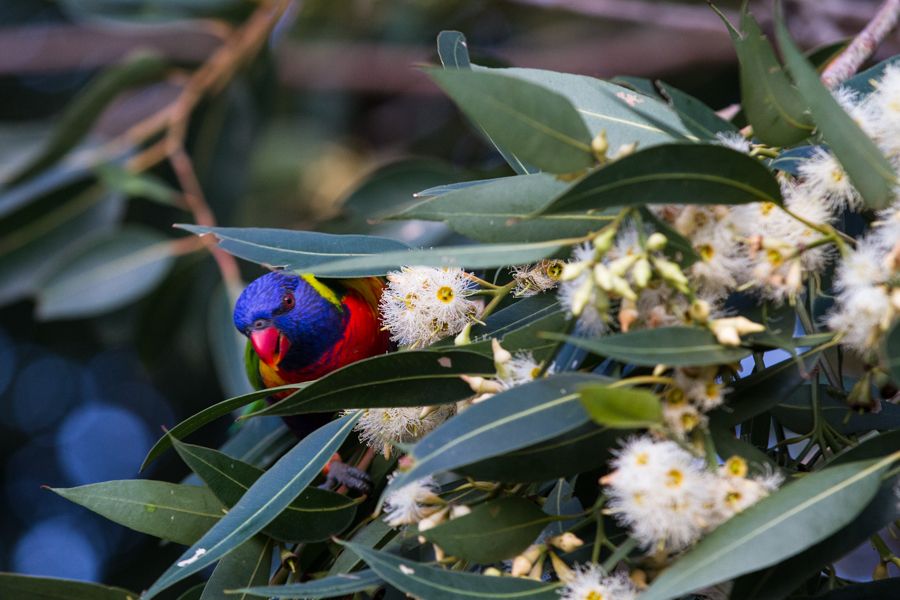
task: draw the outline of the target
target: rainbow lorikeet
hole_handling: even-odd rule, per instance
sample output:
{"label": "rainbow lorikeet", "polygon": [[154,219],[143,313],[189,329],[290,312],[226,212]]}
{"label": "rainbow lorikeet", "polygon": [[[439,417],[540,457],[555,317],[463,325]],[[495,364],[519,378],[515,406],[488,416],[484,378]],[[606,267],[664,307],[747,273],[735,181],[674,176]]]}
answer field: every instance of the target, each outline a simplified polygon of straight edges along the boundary
{"label": "rainbow lorikeet", "polygon": [[[236,304],[233,318],[235,326],[248,340],[245,362],[250,383],[257,389],[313,380],[355,361],[387,352],[391,346],[388,334],[380,329],[378,303],[384,284],[378,277],[329,281],[327,285],[313,276],[279,272],[271,272],[256,279],[242,292]],[[328,466],[326,486],[340,484],[361,491],[367,491],[369,481],[366,473],[344,464],[337,455]],[[311,414],[283,418],[289,427],[300,437],[309,434],[332,417],[327,414]],[[277,402],[291,392],[283,392],[270,396],[268,402]]]}

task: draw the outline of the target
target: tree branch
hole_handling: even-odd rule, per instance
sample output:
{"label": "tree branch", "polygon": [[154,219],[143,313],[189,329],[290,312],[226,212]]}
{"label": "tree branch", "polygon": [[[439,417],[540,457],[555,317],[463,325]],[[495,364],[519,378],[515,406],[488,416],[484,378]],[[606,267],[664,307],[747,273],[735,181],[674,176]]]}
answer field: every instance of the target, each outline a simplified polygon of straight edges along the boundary
{"label": "tree branch", "polygon": [[853,75],[868,58],[873,54],[875,50],[888,34],[897,24],[900,17],[900,0],[885,0],[870,22],[856,37],[840,56],[829,64],[823,73],[822,80],[828,88],[833,88]]}

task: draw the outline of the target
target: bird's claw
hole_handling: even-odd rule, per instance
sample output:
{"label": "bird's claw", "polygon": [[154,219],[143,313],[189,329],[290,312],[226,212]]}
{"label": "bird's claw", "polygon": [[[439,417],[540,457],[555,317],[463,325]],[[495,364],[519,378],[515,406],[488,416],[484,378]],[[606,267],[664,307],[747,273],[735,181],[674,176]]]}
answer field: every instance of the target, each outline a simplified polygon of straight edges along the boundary
{"label": "bird's claw", "polygon": [[371,489],[372,481],[368,474],[364,471],[340,461],[335,460],[330,463],[325,482],[318,487],[328,489],[343,486],[363,494],[368,494]]}

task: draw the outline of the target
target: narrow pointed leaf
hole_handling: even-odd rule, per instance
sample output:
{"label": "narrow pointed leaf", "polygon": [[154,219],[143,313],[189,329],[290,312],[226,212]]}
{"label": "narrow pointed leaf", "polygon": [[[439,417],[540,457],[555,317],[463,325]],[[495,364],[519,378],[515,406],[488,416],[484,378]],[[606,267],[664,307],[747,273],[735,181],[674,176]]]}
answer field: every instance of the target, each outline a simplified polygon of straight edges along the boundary
{"label": "narrow pointed leaf", "polygon": [[436,544],[449,555],[484,564],[513,558],[529,546],[552,519],[532,502],[517,496],[507,496],[476,505],[469,514],[447,521],[422,533],[427,540]]}
{"label": "narrow pointed leaf", "polygon": [[900,322],[896,322],[885,336],[883,344],[883,354],[885,367],[894,383],[900,385]]}
{"label": "narrow pointed leaf", "polygon": [[483,269],[530,263],[561,253],[566,246],[579,241],[571,239],[556,239],[530,243],[476,244],[404,251],[392,251],[370,256],[330,261],[309,268],[309,272],[322,277],[343,277],[356,276],[361,273],[381,274],[409,265],[443,267],[466,267],[472,269]]}
{"label": "narrow pointed leaf", "polygon": [[[378,549],[385,547],[396,538],[397,531],[393,529],[382,519],[375,519],[370,522],[354,533],[350,540],[356,545],[360,545],[367,548]],[[362,564],[362,559],[344,544],[343,550],[337,557],[326,574],[329,576],[349,573]]]}
{"label": "narrow pointed leaf", "polygon": [[166,277],[174,262],[173,248],[165,236],[151,229],[130,226],[110,233],[93,238],[70,253],[62,260],[54,263],[53,269],[45,273],[37,291],[37,316],[43,320],[92,317],[112,311],[137,300],[155,288]]}
{"label": "narrow pointed leaf", "polygon": [[296,583],[277,586],[264,586],[234,590],[234,592],[241,592],[253,597],[276,597],[282,599],[305,599],[341,597],[384,584],[382,578],[369,568],[351,573],[328,576],[322,578],[301,583]]}
{"label": "narrow pointed leaf", "polygon": [[[345,530],[353,521],[359,501],[331,491],[312,487],[307,489],[263,530],[279,540],[297,542],[323,541]],[[173,439],[173,445],[186,464],[199,476],[226,507],[230,508],[239,502],[248,489],[263,475],[263,471],[212,449],[183,443]]]}
{"label": "narrow pointed leaf", "polygon": [[811,112],[817,128],[869,208],[878,209],[886,207],[894,198],[894,188],[897,183],[896,175],[890,163],[874,143],[842,108],[820,80],[817,72],[807,61],[793,43],[782,19],[776,19],[776,30],[779,44],[790,72]]}
{"label": "narrow pointed leaf", "polygon": [[587,422],[588,417],[579,400],[578,385],[585,383],[606,381],[601,377],[584,374],[562,374],[548,378],[534,381],[499,394],[468,409],[440,426],[417,443],[410,454],[412,468],[395,477],[389,485],[389,489],[397,489],[407,483],[438,472],[449,470],[541,442],[572,430]]}
{"label": "narrow pointed leaf", "polygon": [[230,551],[259,532],[284,510],[318,475],[349,434],[359,417],[359,413],[353,413],[325,425],[302,440],[261,476],[234,507],[223,518],[161,575],[145,594],[145,600],[154,597],[166,588],[217,561]]}
{"label": "narrow pointed leaf", "polygon": [[704,329],[689,327],[675,326],[643,330],[589,339],[555,333],[544,334],[549,339],[561,340],[599,355],[635,365],[648,366],[663,364],[670,366],[694,366],[724,364],[735,362],[749,355],[749,350],[738,347],[727,347],[718,343],[712,333]]}
{"label": "narrow pointed leaf", "polygon": [[591,137],[581,117],[569,101],[557,93],[539,85],[493,72],[478,72],[461,69],[429,69],[425,72],[456,102],[464,113],[484,130],[497,145],[507,150],[515,150],[517,156],[539,168],[554,173],[572,173],[588,167],[594,162],[590,147]]}
{"label": "narrow pointed leaf", "polygon": [[12,573],[0,573],[0,597],[11,599],[52,600],[138,600],[139,594],[122,588],[68,579],[29,576]]}
{"label": "narrow pointed leaf", "polygon": [[721,525],[662,573],[642,595],[642,600],[666,600],[777,563],[806,549],[847,524],[867,505],[880,487],[881,476],[890,465],[900,457],[899,451],[889,457],[834,466],[806,476],[774,493]]}
{"label": "narrow pointed leaf", "polygon": [[241,589],[265,584],[268,580],[270,572],[274,544],[270,538],[259,536],[255,536],[230,552],[218,563],[203,590],[200,600],[219,600],[226,597],[236,600],[246,600],[250,595],[244,592],[226,595],[226,590]]}
{"label": "narrow pointed leaf", "polygon": [[257,391],[233,398],[228,399],[208,407],[181,422],[163,435],[149,451],[141,466],[141,470],[144,469],[164,452],[171,447],[171,438],[182,439],[207,424],[223,416],[228,415],[237,409],[264,398],[278,391],[289,391],[302,389],[307,383],[291,384]]}
{"label": "narrow pointed leaf", "polygon": [[614,428],[626,429],[643,428],[657,426],[662,423],[662,409],[660,401],[656,394],[647,390],[630,388],[615,388],[599,385],[589,385],[581,388],[580,393],[582,403],[593,421],[599,424]]}
{"label": "narrow pointed leaf", "polygon": [[532,217],[554,198],[567,188],[566,184],[547,174],[535,174],[502,178],[476,186],[466,187],[435,197],[415,205],[394,217],[400,219],[418,219],[445,222],[456,232],[476,240],[486,242],[533,242],[566,237],[577,237],[602,228],[612,219],[612,215],[603,214],[589,215],[552,215]]}
{"label": "narrow pointed leaf", "polygon": [[708,140],[717,140],[717,133],[737,133],[738,129],[731,123],[718,116],[715,111],[696,98],[659,80],[657,85],[679,117],[686,128],[698,138]]}
{"label": "narrow pointed leaf", "polygon": [[755,19],[745,10],[742,14],[740,33],[720,14],[731,35],[740,65],[741,104],[749,122],[753,127],[754,136],[764,143],[774,146],[790,146],[808,137],[813,132],[813,125],[806,111],[806,103],[789,79],[776,58],[773,48],[764,35]]}
{"label": "narrow pointed leaf", "polygon": [[492,577],[442,569],[405,559],[383,552],[373,550],[347,542],[345,545],[361,556],[373,571],[391,585],[413,596],[430,600],[497,599],[552,600],[558,599],[559,583],[544,583],[521,578],[503,577]]}
{"label": "narrow pointed leaf", "polygon": [[633,206],[658,203],[698,204],[737,204],[755,202],[767,202],[781,204],[782,200],[779,184],[767,167],[754,158],[723,146],[684,143],[658,145],[622,158],[592,172],[555,198],[552,202],[536,213],[542,215],[567,212],[601,211],[612,207]]}
{"label": "narrow pointed leaf", "polygon": [[53,492],[106,518],[130,529],[188,546],[196,541],[222,517],[224,507],[208,488],[148,480],[120,480],[110,481],[71,488],[50,488]]}
{"label": "narrow pointed leaf", "polygon": [[395,352],[358,361],[328,374],[287,398],[252,415],[292,415],[316,412],[336,411],[341,409],[432,405],[459,401],[471,395],[471,387],[459,378],[461,374],[492,376],[495,372],[493,360],[475,352],[454,349],[439,351],[428,350]]}
{"label": "narrow pointed leaf", "polygon": [[[176,226],[199,235],[211,234],[217,238],[222,249],[238,257],[270,267],[290,269],[301,272],[315,272],[318,265],[341,259],[348,259],[404,249],[408,247],[401,242],[387,238],[359,235],[341,235],[281,229],[208,227],[180,224]],[[361,269],[357,271],[345,271],[344,276],[359,276],[382,275],[387,271]]]}

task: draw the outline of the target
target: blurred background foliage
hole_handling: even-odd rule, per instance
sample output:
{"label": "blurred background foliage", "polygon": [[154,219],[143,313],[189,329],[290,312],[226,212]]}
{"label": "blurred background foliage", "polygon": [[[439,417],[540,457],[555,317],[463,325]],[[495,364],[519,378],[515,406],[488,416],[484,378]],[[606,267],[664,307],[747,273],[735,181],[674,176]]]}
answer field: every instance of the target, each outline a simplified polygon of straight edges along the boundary
{"label": "blurred background foliage", "polygon": [[[412,200],[412,193],[445,182],[508,174],[504,161],[478,138],[446,97],[413,66],[437,61],[433,39],[442,28],[465,31],[473,58],[482,64],[538,67],[609,78],[620,74],[663,79],[719,108],[738,100],[736,61],[725,29],[703,2],[509,0],[505,1],[372,0],[284,2],[240,0],[4,0],[0,5],[0,487],[0,570],[94,580],[141,590],[180,552],[114,525],[41,489],[42,484],[64,487],[137,476],[138,466],[160,430],[212,403],[247,390],[230,319],[230,297],[259,272],[255,266],[216,261],[196,239],[170,227],[179,222],[381,234],[421,246],[443,242],[451,236],[441,224],[379,222],[378,215]],[[793,33],[808,49],[855,32],[876,2],[787,2]],[[144,475],[175,481],[188,472],[171,453]],[[198,434],[196,443],[216,446],[230,424],[217,423]],[[896,38],[880,50],[885,57],[900,52]],[[768,24],[768,3],[762,1],[755,12]],[[733,12],[737,1],[719,3]]]}

